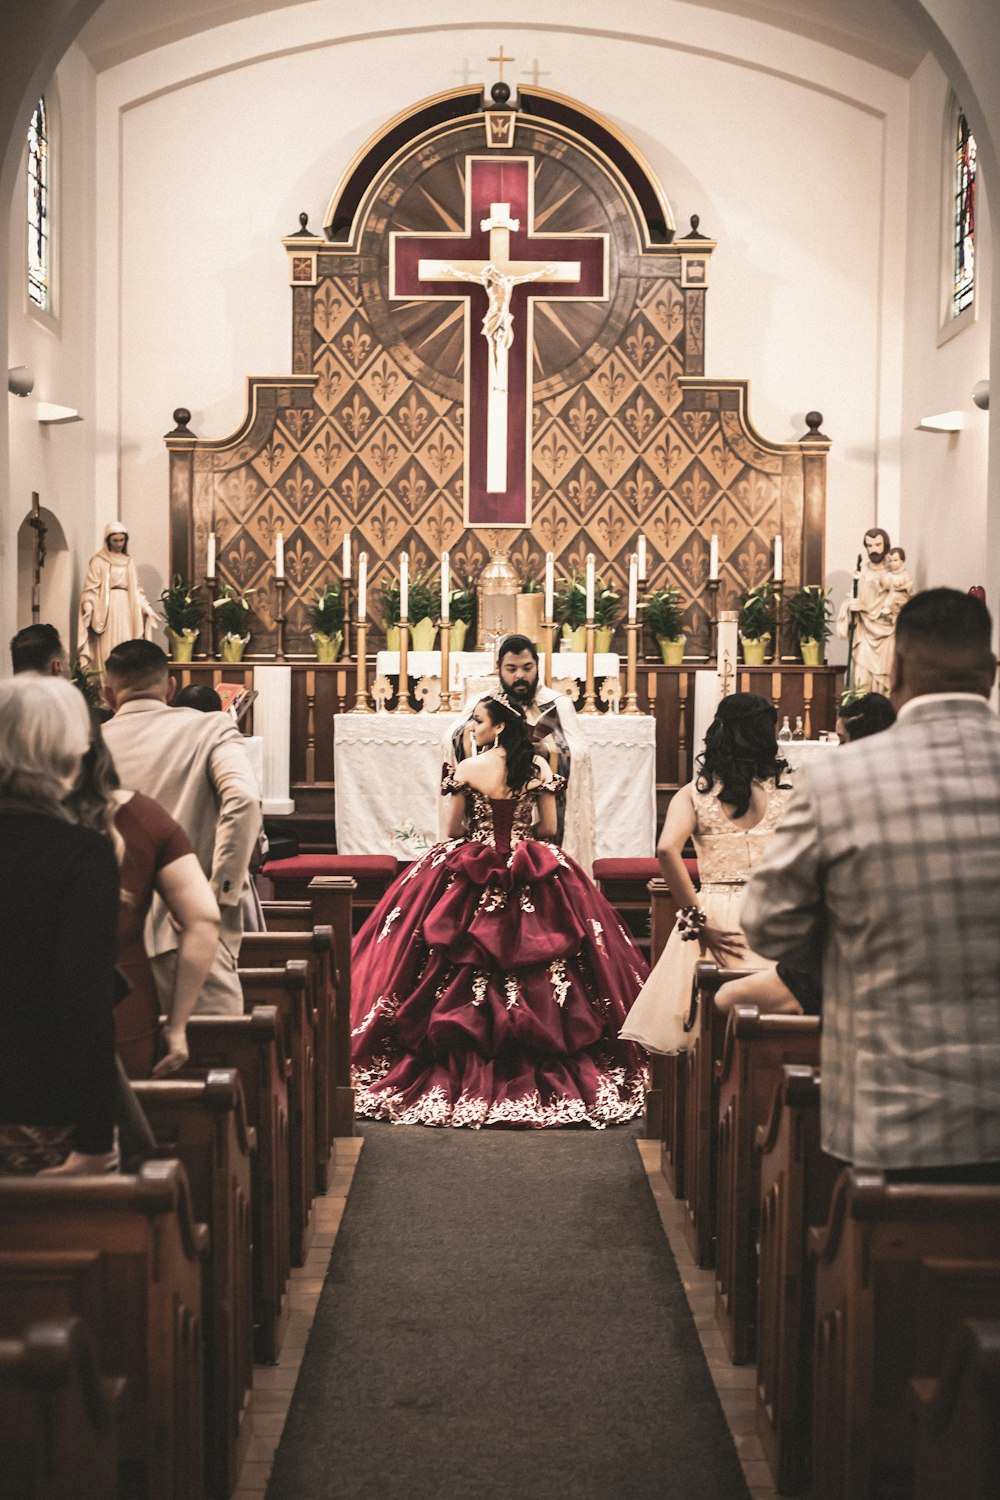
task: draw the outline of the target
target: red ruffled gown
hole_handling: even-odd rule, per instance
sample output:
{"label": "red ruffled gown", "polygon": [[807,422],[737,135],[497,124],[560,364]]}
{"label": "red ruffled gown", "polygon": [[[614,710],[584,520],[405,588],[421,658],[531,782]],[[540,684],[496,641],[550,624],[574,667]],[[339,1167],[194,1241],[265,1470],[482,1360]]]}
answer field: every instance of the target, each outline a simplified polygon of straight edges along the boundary
{"label": "red ruffled gown", "polygon": [[435,845],[396,880],[355,938],[352,960],[352,1069],[357,1115],[407,1124],[546,1127],[585,1124],[599,1128],[629,1120],[642,1112],[647,1078],[643,1050],[618,1038],[620,1027],[647,974],[647,967],[613,911],[580,867],[553,845],[529,837],[538,784],[509,799],[493,800],[453,780],[447,767],[441,792],[466,795],[468,837]]}

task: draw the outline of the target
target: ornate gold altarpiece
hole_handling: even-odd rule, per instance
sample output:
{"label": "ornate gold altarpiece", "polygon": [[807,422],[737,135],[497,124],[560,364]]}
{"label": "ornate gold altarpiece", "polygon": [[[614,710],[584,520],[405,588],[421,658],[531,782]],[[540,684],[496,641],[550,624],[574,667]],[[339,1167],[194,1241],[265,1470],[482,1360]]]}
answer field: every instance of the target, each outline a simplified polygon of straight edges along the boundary
{"label": "ornate gold altarpiece", "polygon": [[[765,442],[750,425],[747,382],[704,376],[705,300],[713,242],[692,228],[678,236],[669,205],[641,154],[608,123],[576,102],[540,89],[521,89],[517,109],[484,107],[480,89],[460,89],[425,101],[389,123],[352,161],[329,202],[322,237],[303,227],[285,241],[293,303],[291,374],[248,379],[247,415],[237,433],[222,439],[197,438],[181,408],[166,442],[170,454],[171,571],[204,578],[208,533],[217,533],[217,581],[255,590],[250,657],[271,657],[275,647],[274,535],[285,537],[287,656],[312,656],[305,610],[315,589],[338,579],[344,531],[370,556],[370,588],[396,575],[400,549],[408,549],[413,571],[433,568],[445,548],[457,579],[473,581],[500,543],[524,580],[542,578],[545,551],[553,550],[558,574],[582,573],[587,552],[597,553],[605,579],[623,587],[640,530],[649,540],[649,588],[675,583],[687,600],[688,653],[704,660],[710,649],[709,537],[718,533],[721,571],[718,608],[732,607],[742,589],[769,576],[774,536],[783,536],[786,586],[824,580],[826,440],[814,413],[798,443]],[[518,225],[509,252],[532,255],[551,283],[556,262],[567,285],[518,285],[510,295],[515,329],[506,412],[508,493],[491,497],[483,483],[487,343],[479,328],[487,304],[481,287],[428,279],[417,267],[494,252],[483,218],[499,206]]]}

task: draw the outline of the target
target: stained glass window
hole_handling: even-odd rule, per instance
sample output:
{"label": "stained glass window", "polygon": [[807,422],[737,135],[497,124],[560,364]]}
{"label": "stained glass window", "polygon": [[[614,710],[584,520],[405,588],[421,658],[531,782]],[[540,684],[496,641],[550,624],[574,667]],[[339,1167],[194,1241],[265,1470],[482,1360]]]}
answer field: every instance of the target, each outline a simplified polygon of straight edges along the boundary
{"label": "stained glass window", "polygon": [[49,214],[49,139],[46,106],[42,97],[34,110],[28,134],[28,290],[30,301],[47,312],[51,309]]}
{"label": "stained glass window", "polygon": [[953,284],[951,304],[951,317],[957,317],[972,304],[974,296],[975,236],[976,143],[964,114],[959,110],[957,114],[954,147],[954,181]]}

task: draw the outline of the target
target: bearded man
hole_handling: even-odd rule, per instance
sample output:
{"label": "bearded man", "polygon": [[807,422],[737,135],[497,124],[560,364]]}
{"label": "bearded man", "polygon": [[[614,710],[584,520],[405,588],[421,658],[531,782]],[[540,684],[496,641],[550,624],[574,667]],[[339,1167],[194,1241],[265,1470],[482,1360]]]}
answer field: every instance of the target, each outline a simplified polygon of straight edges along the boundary
{"label": "bearded man", "polygon": [[[512,703],[525,713],[537,754],[549,761],[556,773],[567,778],[566,792],[557,798],[558,823],[557,840],[570,856],[590,873],[594,856],[594,786],[589,750],[569,697],[539,683],[538,654],[534,642],[522,635],[510,635],[501,642],[497,657],[499,683]],[[483,686],[450,731],[448,750],[455,764],[470,753],[466,732],[475,703],[495,691],[496,680]]]}
{"label": "bearded man", "polygon": [[895,625],[894,620],[886,608],[890,590],[885,564],[890,542],[887,532],[880,528],[873,528],[866,532],[863,541],[867,556],[857,577],[857,592],[843,602],[835,627],[838,638],[849,638],[851,621],[855,622],[848,687],[859,693],[878,693],[888,697],[891,682]]}

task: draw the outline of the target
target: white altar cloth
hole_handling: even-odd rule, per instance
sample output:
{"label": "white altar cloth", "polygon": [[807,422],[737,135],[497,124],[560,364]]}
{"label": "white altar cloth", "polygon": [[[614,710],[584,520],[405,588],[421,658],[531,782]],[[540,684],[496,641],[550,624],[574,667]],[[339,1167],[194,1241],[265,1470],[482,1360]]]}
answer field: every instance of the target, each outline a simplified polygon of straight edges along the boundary
{"label": "white altar cloth", "polygon": [[[348,713],[334,717],[335,799],[337,850],[344,854],[387,853],[404,860],[417,858],[438,839],[438,806],[446,733],[455,716],[429,713],[356,715]],[[596,857],[650,857],[654,851],[656,832],[655,775],[655,722],[649,715],[579,715],[578,722],[590,746],[595,783]]]}
{"label": "white altar cloth", "polygon": [[[449,693],[461,693],[467,679],[489,677],[495,672],[493,652],[466,652],[449,653]],[[440,677],[441,653],[435,650],[428,652],[408,652],[407,667],[410,678]],[[557,652],[553,654],[554,677],[584,679],[586,672],[586,654],[578,652]],[[594,662],[595,679],[619,675],[621,662],[617,653],[595,653]],[[376,674],[392,678],[398,677],[399,653],[382,650],[376,654]],[[540,654],[540,670],[544,671],[545,653]]]}

